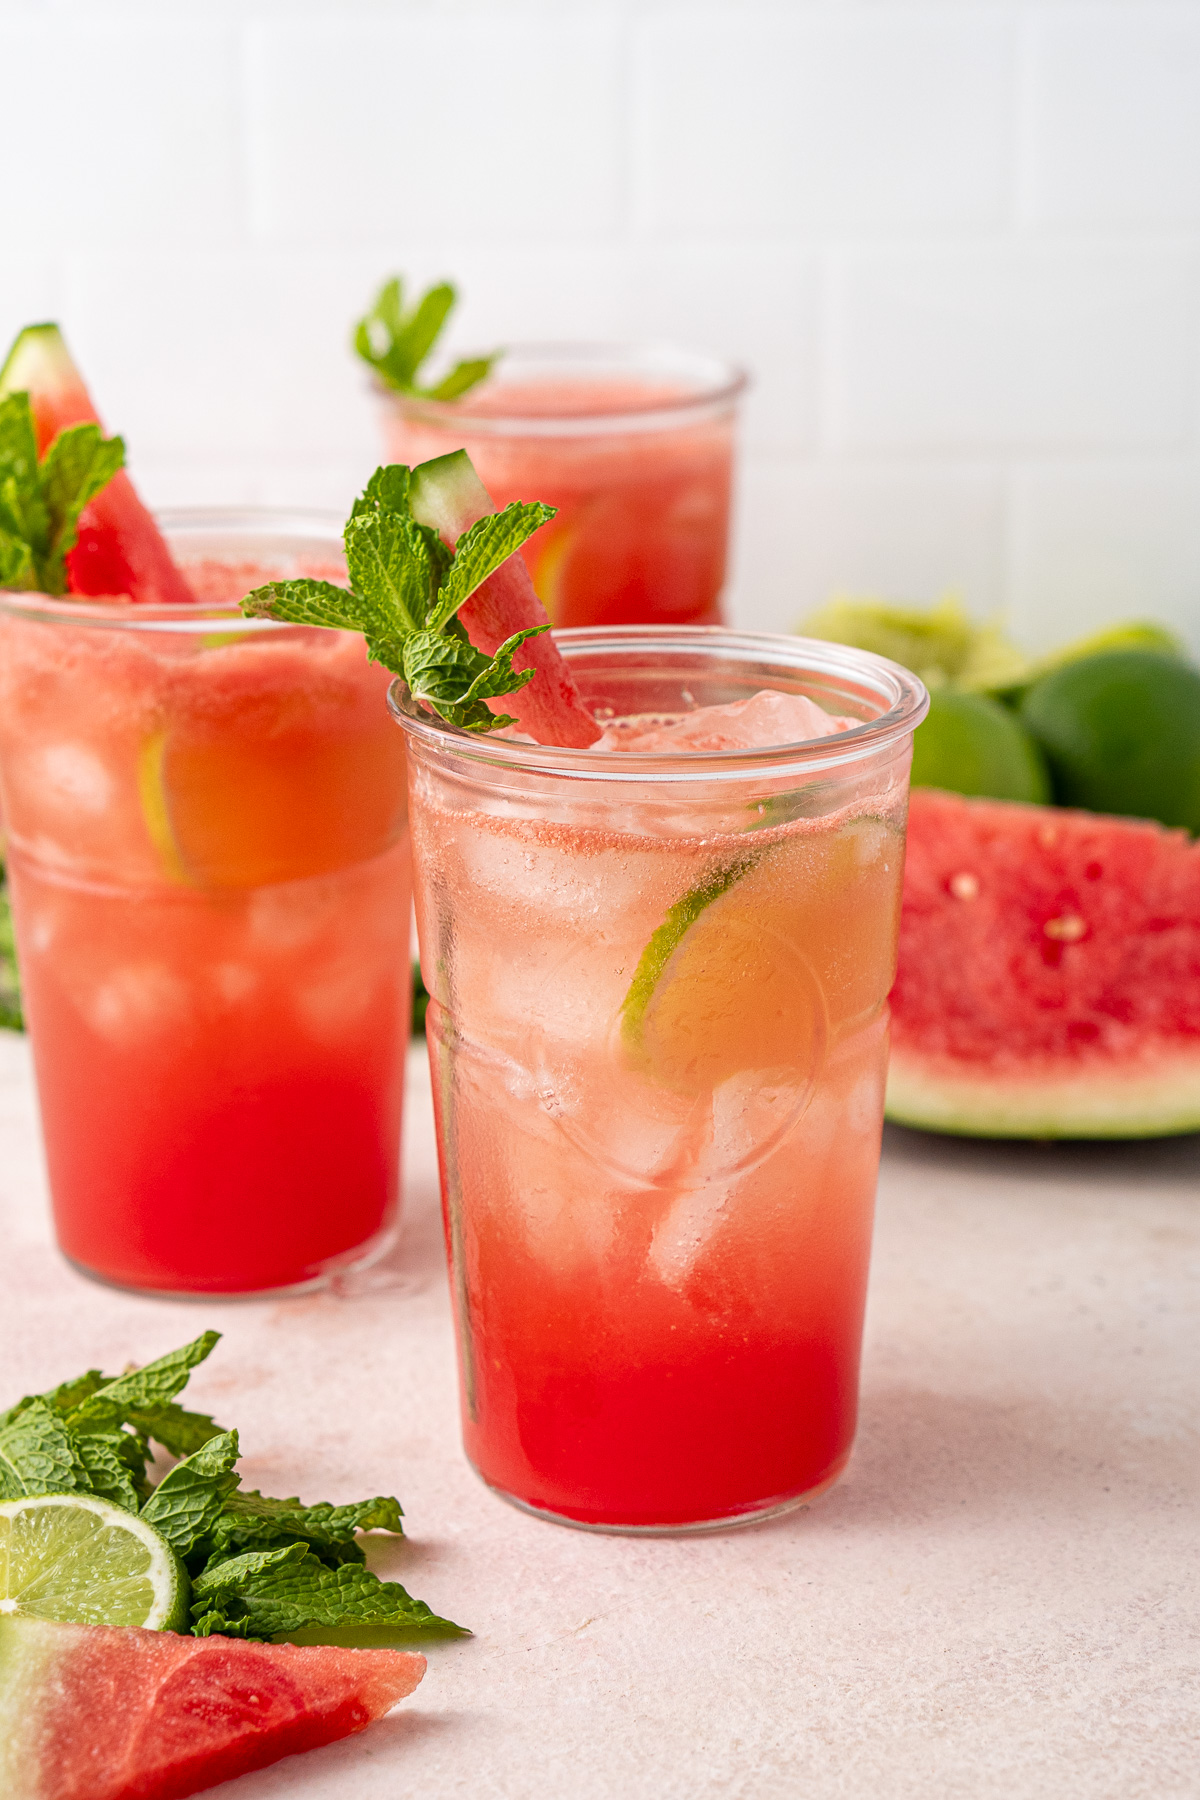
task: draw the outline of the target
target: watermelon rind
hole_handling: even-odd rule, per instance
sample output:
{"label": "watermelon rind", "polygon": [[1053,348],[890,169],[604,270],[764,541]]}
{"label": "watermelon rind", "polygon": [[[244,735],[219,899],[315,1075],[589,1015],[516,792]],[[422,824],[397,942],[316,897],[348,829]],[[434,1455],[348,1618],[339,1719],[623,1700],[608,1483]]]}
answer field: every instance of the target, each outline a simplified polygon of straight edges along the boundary
{"label": "watermelon rind", "polygon": [[493,511],[490,497],[464,449],[424,462],[411,471],[410,503],[414,519],[437,530],[453,544],[477,518]]}
{"label": "watermelon rind", "polygon": [[31,381],[27,369],[44,382],[47,372],[57,372],[67,383],[76,380],[75,371],[59,327],[53,321],[27,326],[18,334],[0,371],[0,397],[29,388]]}
{"label": "watermelon rind", "polygon": [[1004,1139],[1078,1140],[1095,1139],[1131,1139],[1178,1135],[1200,1131],[1200,1055],[1152,1065],[1142,1074],[1096,1070],[1065,1081],[1047,1072],[1040,1078],[1025,1071],[1016,1079],[992,1073],[977,1079],[892,1051],[888,1075],[885,1116],[893,1123],[950,1135]]}

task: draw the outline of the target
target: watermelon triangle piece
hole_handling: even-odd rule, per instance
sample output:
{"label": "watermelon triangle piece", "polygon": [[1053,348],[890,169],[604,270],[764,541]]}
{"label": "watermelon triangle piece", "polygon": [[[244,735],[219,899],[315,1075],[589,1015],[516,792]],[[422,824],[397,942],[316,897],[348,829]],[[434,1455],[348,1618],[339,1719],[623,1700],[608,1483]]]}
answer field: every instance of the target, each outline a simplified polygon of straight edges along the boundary
{"label": "watermelon triangle piece", "polygon": [[[194,597],[153,518],[137,494],[126,470],[120,470],[82,513],[77,545],[65,558],[70,592],[79,596],[128,594],[135,602],[157,605],[193,602]],[[19,334],[0,373],[0,395],[23,390],[29,393],[40,457],[60,430],[83,422],[101,422],[57,325],[49,323],[28,327]]]}
{"label": "watermelon triangle piece", "polygon": [[218,1636],[195,1638],[167,1632],[54,1623],[13,1616],[0,1619],[0,1790],[7,1800],[178,1800],[253,1769],[360,1731],[416,1688],[427,1666],[423,1655],[395,1650],[259,1644]]}
{"label": "watermelon triangle piece", "polygon": [[[580,696],[573,675],[548,631],[526,641],[514,661],[517,668],[534,667],[535,677],[526,687],[503,698],[502,709],[517,719],[520,729],[542,744],[583,748],[595,742],[601,731]],[[473,523],[497,510],[464,450],[421,464],[413,473],[410,500],[414,519],[438,531],[451,548]],[[460,607],[458,616],[475,647],[490,656],[515,632],[550,623],[522,557],[514,553]]]}

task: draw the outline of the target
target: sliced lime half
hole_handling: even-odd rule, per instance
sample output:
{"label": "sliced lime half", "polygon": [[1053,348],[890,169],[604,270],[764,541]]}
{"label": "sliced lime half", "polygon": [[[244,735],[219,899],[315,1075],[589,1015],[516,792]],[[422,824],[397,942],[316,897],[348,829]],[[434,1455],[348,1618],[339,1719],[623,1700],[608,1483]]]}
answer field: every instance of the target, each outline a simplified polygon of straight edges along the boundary
{"label": "sliced lime half", "polygon": [[188,1582],[180,1561],[164,1538],[141,1518],[98,1498],[75,1493],[25,1497],[0,1503],[0,1617],[11,1615],[61,1622],[182,1630],[187,1626]]}

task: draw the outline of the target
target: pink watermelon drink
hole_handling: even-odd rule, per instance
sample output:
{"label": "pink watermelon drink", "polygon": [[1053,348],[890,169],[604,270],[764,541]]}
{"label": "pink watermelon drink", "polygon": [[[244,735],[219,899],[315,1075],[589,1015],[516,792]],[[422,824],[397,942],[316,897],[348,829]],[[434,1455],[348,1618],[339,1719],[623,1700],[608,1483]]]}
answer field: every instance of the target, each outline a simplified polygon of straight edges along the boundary
{"label": "pink watermelon drink", "polygon": [[390,700],[408,741],[416,891],[449,1253],[458,1314],[465,1446],[480,1475],[499,1493],[547,1517],[598,1528],[661,1531],[745,1521],[794,1504],[835,1480],[850,1451],[883,1101],[911,736],[926,706],[919,683],[882,659],[809,641],[645,629],[564,633],[557,640],[583,701],[606,728],[596,743],[575,749],[465,733],[441,722],[398,682]]}
{"label": "pink watermelon drink", "polygon": [[739,371],[714,359],[672,350],[548,346],[507,352],[487,384],[458,401],[441,401],[417,393],[387,395],[384,432],[388,452],[396,461],[414,465],[464,447],[498,509],[515,500],[547,502],[557,508],[557,517],[522,549],[536,589],[554,625],[568,627],[623,623],[710,624],[718,622],[725,574],[736,408],[746,380]]}
{"label": "pink watermelon drink", "polygon": [[267,575],[338,573],[343,566],[335,534],[320,522],[293,516],[180,517],[166,523],[174,558],[195,599],[168,605],[0,594],[0,784],[19,953],[38,1081],[56,1225],[63,1252],[83,1270],[124,1286],[173,1292],[262,1292],[311,1282],[370,1255],[387,1241],[396,1206],[402,1081],[408,1014],[409,867],[402,750],[382,702],[388,676],[365,660],[361,638],[244,620],[235,602]]}

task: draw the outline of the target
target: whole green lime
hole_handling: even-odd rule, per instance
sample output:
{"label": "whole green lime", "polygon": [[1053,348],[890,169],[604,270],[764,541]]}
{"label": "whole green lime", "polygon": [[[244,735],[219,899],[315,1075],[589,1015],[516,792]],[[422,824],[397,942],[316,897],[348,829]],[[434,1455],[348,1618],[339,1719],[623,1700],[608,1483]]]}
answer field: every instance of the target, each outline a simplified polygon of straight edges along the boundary
{"label": "whole green lime", "polygon": [[1149,818],[1200,834],[1200,670],[1177,658],[1144,648],[1103,652],[1066,664],[1046,675],[1029,689],[1021,704],[1020,717],[1042,748],[1050,767],[1057,802],[1098,812]]}
{"label": "whole green lime", "polygon": [[937,688],[931,691],[929,713],[914,735],[912,786],[935,787],[973,796],[1042,803],[1050,799],[1050,782],[1041,753],[1014,713],[986,695],[949,688]]}

